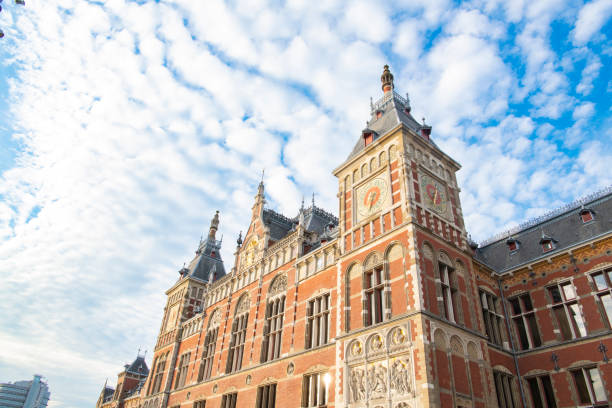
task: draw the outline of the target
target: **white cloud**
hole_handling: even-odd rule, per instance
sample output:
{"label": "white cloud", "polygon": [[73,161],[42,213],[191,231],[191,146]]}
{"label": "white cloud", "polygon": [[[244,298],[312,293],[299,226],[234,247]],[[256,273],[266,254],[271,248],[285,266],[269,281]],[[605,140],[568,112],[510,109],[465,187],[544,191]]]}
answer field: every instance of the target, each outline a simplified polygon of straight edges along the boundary
{"label": "white cloud", "polygon": [[572,31],[574,43],[578,45],[589,42],[595,34],[599,32],[612,14],[612,0],[594,0],[587,3],[581,8],[576,21],[574,30]]}

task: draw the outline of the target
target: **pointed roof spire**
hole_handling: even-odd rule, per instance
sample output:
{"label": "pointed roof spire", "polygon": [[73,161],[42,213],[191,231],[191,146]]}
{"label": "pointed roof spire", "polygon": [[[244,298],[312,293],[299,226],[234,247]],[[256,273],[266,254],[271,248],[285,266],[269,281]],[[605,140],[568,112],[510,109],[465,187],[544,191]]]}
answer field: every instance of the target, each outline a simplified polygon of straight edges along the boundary
{"label": "pointed roof spire", "polygon": [[312,196],[312,208],[316,207],[315,206],[315,194],[313,191]]}
{"label": "pointed roof spire", "polygon": [[211,221],[208,238],[210,240],[215,240],[216,238],[216,231],[218,230],[219,220],[219,210],[217,210],[212,220]]}
{"label": "pointed roof spire", "polygon": [[383,74],[381,75],[382,89],[385,94],[389,93],[387,92],[392,92],[394,88],[393,79],[394,79],[393,74],[390,72],[388,64],[384,66]]}
{"label": "pointed roof spire", "polygon": [[300,212],[304,210],[304,196],[302,196],[301,206],[300,208]]}

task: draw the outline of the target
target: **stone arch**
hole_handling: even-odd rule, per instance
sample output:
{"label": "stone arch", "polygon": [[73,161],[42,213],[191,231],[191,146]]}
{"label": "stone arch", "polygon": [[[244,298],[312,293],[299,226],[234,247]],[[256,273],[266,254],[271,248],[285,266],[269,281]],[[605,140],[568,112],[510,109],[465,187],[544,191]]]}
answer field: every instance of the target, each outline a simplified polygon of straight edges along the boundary
{"label": "stone arch", "polygon": [[363,355],[363,345],[361,341],[356,339],[356,340],[351,341],[348,345],[345,354],[345,358],[349,358],[350,357],[355,358],[359,357]]}
{"label": "stone arch", "polygon": [[345,190],[348,190],[351,184],[350,181],[350,175],[347,175],[345,178],[344,182],[345,186]]}
{"label": "stone arch", "polygon": [[463,343],[459,337],[455,335],[451,337],[450,343],[451,351],[455,354],[463,356],[465,355],[465,351]]}
{"label": "stone arch", "polygon": [[480,360],[478,349],[478,348],[474,342],[470,341],[467,345],[467,352],[469,359],[475,361]]}
{"label": "stone arch", "polygon": [[377,169],[376,157],[372,157],[370,161],[370,172],[372,172]]}
{"label": "stone arch", "polygon": [[434,335],[434,343],[437,349],[441,350],[442,351],[446,351],[448,347],[447,342],[447,337],[445,333],[442,329],[439,328],[435,330]]}
{"label": "stone arch", "polygon": [[511,376],[514,376],[514,374],[506,367],[502,365],[495,365],[495,366],[491,368],[495,371],[497,371],[502,372]]}
{"label": "stone arch", "polygon": [[523,377],[528,377],[532,376],[545,375],[550,373],[551,372],[541,369],[532,369],[521,375]]}
{"label": "stone arch", "polygon": [[401,244],[399,242],[395,241],[388,245],[385,251],[385,259],[387,262],[391,262],[401,258],[403,258],[403,248]]}
{"label": "stone arch", "polygon": [[451,259],[446,252],[441,250],[438,255],[438,260],[441,262],[445,263],[445,264],[454,268],[454,264]]}
{"label": "stone arch", "polygon": [[359,179],[359,174],[357,169],[354,169],[352,175],[353,179],[353,183],[357,182]]}
{"label": "stone arch", "polygon": [[384,151],[379,154],[379,166],[382,166],[386,164],[386,151],[385,153]]}
{"label": "stone arch", "polygon": [[219,308],[216,308],[211,314],[209,319],[208,322],[208,326],[206,326],[210,329],[211,328],[218,327],[220,326],[221,314]]}
{"label": "stone arch", "polygon": [[376,251],[372,251],[366,258],[364,262],[364,271],[369,270],[383,263],[383,257]]}
{"label": "stone arch", "polygon": [[269,286],[268,293],[268,297],[272,297],[286,292],[287,288],[287,275],[284,273],[280,273],[274,277]]}
{"label": "stone arch", "polygon": [[406,328],[399,326],[395,326],[388,331],[386,340],[388,345],[393,346],[399,346],[409,341],[409,332]]}
{"label": "stone arch", "polygon": [[425,258],[433,261],[434,259],[434,251],[432,247],[428,242],[424,242],[422,248],[423,255]]}
{"label": "stone arch", "polygon": [[361,178],[364,178],[367,174],[367,165],[365,162],[363,165],[362,163],[361,170]]}
{"label": "stone arch", "polygon": [[250,296],[248,292],[244,292],[239,298],[235,308],[234,315],[235,316],[242,314],[249,311],[250,307]]}
{"label": "stone arch", "polygon": [[597,363],[590,360],[580,360],[572,363],[568,366],[568,370],[569,369],[586,366],[597,364]]}
{"label": "stone arch", "polygon": [[368,353],[376,353],[385,350],[385,341],[383,335],[382,337],[379,333],[375,333],[373,334],[367,338],[366,342],[366,346]]}
{"label": "stone arch", "polygon": [[389,152],[389,160],[392,161],[396,158],[397,153],[397,149],[395,145],[394,144],[390,146],[388,150]]}

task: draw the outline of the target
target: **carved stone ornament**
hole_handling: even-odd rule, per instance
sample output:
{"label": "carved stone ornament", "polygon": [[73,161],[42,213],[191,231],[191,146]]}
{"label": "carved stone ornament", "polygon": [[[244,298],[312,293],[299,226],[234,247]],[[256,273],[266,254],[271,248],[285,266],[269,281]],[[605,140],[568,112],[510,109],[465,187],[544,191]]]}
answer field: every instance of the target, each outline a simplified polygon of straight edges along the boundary
{"label": "carved stone ornament", "polygon": [[277,294],[285,292],[287,288],[287,276],[283,274],[278,276],[277,276],[272,283],[269,290],[269,296],[273,296]]}
{"label": "carved stone ornament", "polygon": [[217,309],[212,312],[209,322],[209,326],[210,328],[217,327],[220,325],[220,311]]}
{"label": "carved stone ornament", "polygon": [[394,407],[396,408],[409,408],[409,404],[405,402],[401,402]]}
{"label": "carved stone ornament", "polygon": [[245,380],[246,385],[250,385],[252,380],[252,376],[251,375],[247,375],[246,379]]}
{"label": "carved stone ornament", "polygon": [[391,341],[393,345],[397,346],[401,345],[405,343],[407,339],[405,330],[403,328],[397,327],[395,328],[394,328],[391,334]]}
{"label": "carved stone ornament", "polygon": [[411,371],[409,363],[406,359],[402,358],[398,358],[391,364],[390,381],[390,388],[396,393],[402,395],[408,394],[412,392],[412,384]]}
{"label": "carved stone ornament", "polygon": [[349,380],[349,384],[351,400],[353,402],[357,402],[365,400],[366,396],[366,382],[364,369],[360,368],[353,368],[350,375]]}
{"label": "carved stone ornament", "polygon": [[382,350],[384,343],[384,342],[381,336],[377,334],[372,337],[370,341],[370,350],[373,352],[377,352]]}
{"label": "carved stone ornament", "polygon": [[213,393],[216,393],[218,390],[218,384],[214,384],[213,389]]}
{"label": "carved stone ornament", "polygon": [[249,311],[250,305],[250,299],[249,295],[245,293],[239,300],[238,305],[237,303],[235,314],[238,315]]}
{"label": "carved stone ornament", "polygon": [[350,347],[351,355],[355,357],[362,355],[363,349],[361,342],[357,341],[354,341]]}
{"label": "carved stone ornament", "polygon": [[287,367],[286,371],[288,375],[294,374],[293,373],[295,369],[295,366],[293,362],[290,362]]}
{"label": "carved stone ornament", "polygon": [[370,394],[371,399],[372,398],[382,397],[386,396],[388,387],[387,384],[387,368],[383,364],[379,363],[380,364],[373,364],[369,367],[367,375]]}
{"label": "carved stone ornament", "polygon": [[458,341],[457,337],[453,337],[450,342],[451,348],[452,353],[462,356],[464,355],[464,351],[463,346],[459,340]]}
{"label": "carved stone ornament", "polygon": [[367,270],[381,263],[383,261],[382,260],[381,256],[376,252],[371,253],[366,260],[364,267]]}

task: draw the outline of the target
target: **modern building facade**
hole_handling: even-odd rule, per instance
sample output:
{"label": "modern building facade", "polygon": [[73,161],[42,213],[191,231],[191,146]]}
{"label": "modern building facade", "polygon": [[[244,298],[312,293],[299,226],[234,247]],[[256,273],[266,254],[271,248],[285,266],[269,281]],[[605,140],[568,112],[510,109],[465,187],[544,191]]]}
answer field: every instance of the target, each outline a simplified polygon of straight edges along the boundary
{"label": "modern building facade", "polygon": [[[314,205],[302,207],[291,218],[266,207],[264,182],[258,188],[247,233],[238,239],[232,269],[226,270],[220,255],[220,243],[216,238],[220,214],[214,214],[208,237],[199,244],[193,262],[179,271],[179,278],[166,293],[168,297],[155,347],[151,370],[132,405],[144,408],[325,407],[362,408],[465,407],[552,407],[607,406],[611,395],[612,371],[607,354],[612,345],[612,189],[601,192],[506,233],[479,246],[470,241],[464,224],[456,175],[461,166],[435,144],[431,136],[432,128],[413,119],[409,100],[394,91],[393,76],[386,66],[381,78],[383,96],[371,106],[371,116],[349,155],[333,172],[338,181],[338,217]],[[96,407],[121,406],[102,398]]]}
{"label": "modern building facade", "polygon": [[0,408],[42,408],[46,407],[50,398],[50,394],[48,385],[43,379],[41,375],[34,375],[33,380],[27,381],[17,381],[13,383],[0,383]]}

